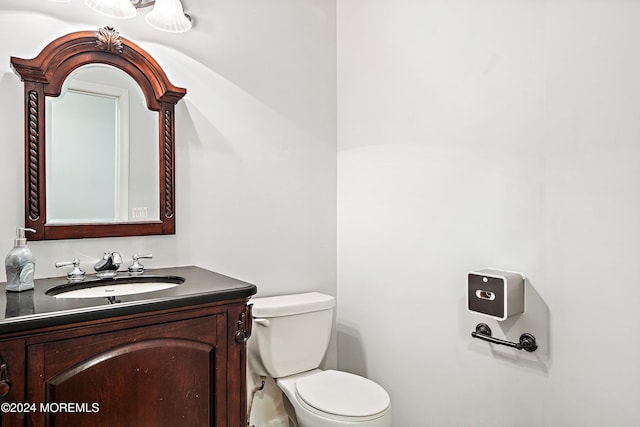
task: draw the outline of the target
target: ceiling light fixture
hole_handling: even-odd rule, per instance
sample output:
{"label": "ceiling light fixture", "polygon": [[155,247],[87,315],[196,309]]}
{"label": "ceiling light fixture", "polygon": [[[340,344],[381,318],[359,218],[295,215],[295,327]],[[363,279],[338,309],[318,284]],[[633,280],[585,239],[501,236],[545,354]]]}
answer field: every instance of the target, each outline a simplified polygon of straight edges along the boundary
{"label": "ceiling light fixture", "polygon": [[108,16],[116,18],[131,18],[137,15],[137,9],[152,6],[154,6],[153,10],[145,17],[146,22],[152,27],[162,31],[176,33],[186,32],[192,28],[191,17],[185,14],[180,0],[84,0],[85,4],[95,11]]}

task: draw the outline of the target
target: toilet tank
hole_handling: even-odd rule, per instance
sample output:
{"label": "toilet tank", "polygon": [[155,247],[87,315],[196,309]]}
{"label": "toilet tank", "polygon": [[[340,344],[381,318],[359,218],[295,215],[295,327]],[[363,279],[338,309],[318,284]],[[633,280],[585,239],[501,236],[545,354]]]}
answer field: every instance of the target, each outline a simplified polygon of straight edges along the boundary
{"label": "toilet tank", "polygon": [[249,361],[252,369],[256,374],[275,378],[279,378],[318,368],[327,350],[331,334],[335,299],[331,296],[316,292],[251,299],[253,319],[252,336],[248,343]]}

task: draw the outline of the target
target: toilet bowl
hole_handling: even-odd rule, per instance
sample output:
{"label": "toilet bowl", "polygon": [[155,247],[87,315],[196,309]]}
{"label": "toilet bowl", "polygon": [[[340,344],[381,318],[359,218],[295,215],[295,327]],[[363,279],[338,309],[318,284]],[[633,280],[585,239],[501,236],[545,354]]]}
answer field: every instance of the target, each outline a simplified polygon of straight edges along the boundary
{"label": "toilet bowl", "polygon": [[277,385],[281,388],[293,407],[300,427],[336,427],[349,426],[372,427],[389,427],[391,423],[391,409],[389,396],[383,388],[374,382],[363,377],[344,372],[329,370],[315,370],[276,380]]}
{"label": "toilet bowl", "polygon": [[335,299],[327,295],[314,292],[253,299],[253,335],[249,342],[249,362],[255,374],[273,377],[285,396],[285,407],[292,423],[296,427],[391,427],[391,407],[389,395],[381,386],[364,377],[335,370],[322,370],[318,368],[327,350],[331,332]]}

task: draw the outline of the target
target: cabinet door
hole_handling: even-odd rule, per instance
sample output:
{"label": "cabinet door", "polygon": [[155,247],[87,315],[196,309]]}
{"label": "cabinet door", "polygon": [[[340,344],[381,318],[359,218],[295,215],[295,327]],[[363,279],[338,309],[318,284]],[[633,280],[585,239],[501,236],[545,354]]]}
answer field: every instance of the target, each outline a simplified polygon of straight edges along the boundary
{"label": "cabinet door", "polygon": [[225,425],[225,420],[216,420],[216,406],[225,404],[226,388],[226,350],[223,339],[218,339],[222,316],[211,315],[197,318],[33,345],[28,348],[28,401],[43,402],[38,413],[31,414],[33,425],[91,427],[135,426],[140,427],[187,426],[191,427]]}
{"label": "cabinet door", "polygon": [[[23,339],[14,339],[16,340],[0,341],[0,403],[24,403],[25,399],[25,392],[23,379],[25,375],[24,355],[25,349],[25,343]],[[15,408],[9,407],[0,412],[0,427],[16,427],[24,425],[24,412]]]}

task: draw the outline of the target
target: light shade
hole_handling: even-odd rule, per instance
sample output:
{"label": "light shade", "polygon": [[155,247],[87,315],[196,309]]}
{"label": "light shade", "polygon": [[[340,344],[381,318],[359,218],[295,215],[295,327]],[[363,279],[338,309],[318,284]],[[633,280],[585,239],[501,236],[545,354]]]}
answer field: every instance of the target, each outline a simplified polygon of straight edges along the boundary
{"label": "light shade", "polygon": [[116,18],[133,18],[136,14],[136,9],[130,0],[84,0],[85,4],[92,9],[102,14]]}
{"label": "light shade", "polygon": [[176,33],[186,32],[191,29],[192,25],[190,20],[185,15],[180,0],[156,0],[153,10],[146,15],[145,19],[149,25],[159,30]]}

